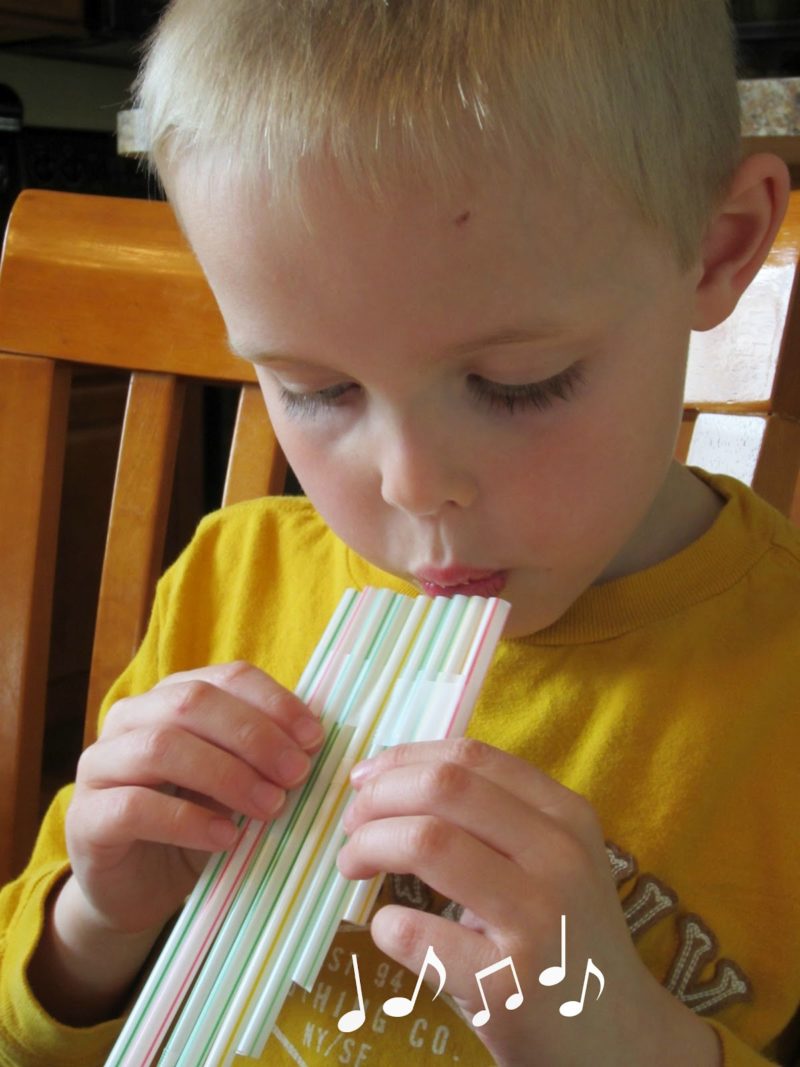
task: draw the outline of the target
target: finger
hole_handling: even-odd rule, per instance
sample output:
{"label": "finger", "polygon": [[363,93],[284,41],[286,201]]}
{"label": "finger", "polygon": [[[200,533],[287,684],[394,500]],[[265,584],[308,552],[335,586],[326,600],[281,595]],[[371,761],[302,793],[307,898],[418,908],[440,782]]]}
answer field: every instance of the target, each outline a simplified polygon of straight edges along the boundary
{"label": "finger", "polygon": [[176,730],[186,735],[191,734],[237,757],[252,767],[264,778],[288,786],[296,783],[307,775],[310,765],[308,754],[267,714],[205,680],[190,680],[177,682],[119,702],[112,710],[100,739],[100,744],[137,730],[149,734],[153,745],[157,746],[159,737],[164,730]]}
{"label": "finger", "polygon": [[[193,683],[226,693],[266,715],[298,745],[307,751],[315,751],[321,746],[324,736],[319,720],[299,698],[264,672],[245,661],[236,661],[183,672],[177,672],[161,680],[153,691],[184,685],[185,689],[178,689],[179,699],[182,692],[192,701]],[[129,718],[125,714],[128,704],[129,699],[120,701],[110,709],[107,718],[113,730],[125,729]]]}
{"label": "finger", "polygon": [[80,821],[82,849],[90,851],[120,848],[128,850],[134,842],[147,842],[209,852],[231,848],[240,832],[233,822],[188,799],[137,786],[124,786],[90,794],[91,800],[87,803],[87,795],[76,795],[70,819]]}
{"label": "finger", "polygon": [[519,901],[530,899],[537,891],[537,884],[518,865],[489,847],[467,832],[437,817],[425,815],[392,817],[366,823],[358,828],[338,853],[337,866],[344,877],[351,879],[368,879],[379,873],[414,874],[433,889],[476,913],[491,929],[500,930],[508,927],[511,920],[518,921]]}
{"label": "finger", "polygon": [[583,797],[559,783],[531,763],[472,738],[457,738],[428,742],[418,742],[395,745],[355,766],[351,774],[351,781],[356,791],[361,791],[367,782],[389,770],[438,761],[452,763],[469,770],[496,784],[523,803],[571,827],[586,844],[592,843],[592,850],[596,851],[599,828],[593,808]]}
{"label": "finger", "polygon": [[[484,970],[509,957],[507,950],[498,948],[492,940],[457,923],[432,914],[396,905],[388,905],[377,911],[372,920],[370,930],[372,938],[379,949],[415,974],[423,974],[423,980],[435,989],[439,986],[439,971],[429,954],[431,948],[446,970],[445,991],[456,1000],[470,1023],[476,1013],[484,1007],[477,978]],[[497,1005],[499,1014],[504,1008],[506,1000],[515,993],[521,992],[520,975],[517,966],[506,965],[496,969],[486,984],[489,1002]]]}
{"label": "finger", "polygon": [[565,865],[570,875],[576,875],[583,845],[569,827],[525,803],[490,779],[457,763],[436,761],[391,769],[372,777],[362,786],[344,814],[341,825],[351,837],[357,828],[372,820],[380,820],[394,816],[435,816],[459,827],[493,850],[513,860],[530,874],[543,875]]}
{"label": "finger", "polygon": [[168,726],[160,727],[135,731],[91,746],[80,759],[79,778],[82,787],[98,791],[126,785],[152,787],[168,786],[195,792],[230,811],[235,811],[259,819],[273,818],[285,801],[285,789],[297,785],[303,776],[285,777],[278,784],[263,777],[251,766],[227,752],[190,733]]}

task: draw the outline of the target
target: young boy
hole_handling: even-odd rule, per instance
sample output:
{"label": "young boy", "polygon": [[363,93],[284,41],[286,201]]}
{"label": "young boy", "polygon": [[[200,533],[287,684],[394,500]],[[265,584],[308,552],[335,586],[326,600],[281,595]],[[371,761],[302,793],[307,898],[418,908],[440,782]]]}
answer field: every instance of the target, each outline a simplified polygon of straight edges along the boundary
{"label": "young boy", "polygon": [[[797,671],[800,534],[740,483],[674,463],[689,335],[724,321],[763,262],[787,205],[788,171],[774,156],[740,157],[732,27],[722,0],[293,0],[174,0],[156,34],[139,86],[159,174],[217,298],[235,351],[254,362],[275,431],[308,497],[250,502],[205,519],[188,551],[162,581],[142,649],[105,701],[102,736],[81,758],[75,787],[54,801],[27,872],[4,891],[0,1019],[3,1063],[101,1065],[157,936],[190,890],[209,853],[231,843],[231,810],[267,818],[306,775],[321,738],[307,710],[290,692],[344,588],[379,584],[406,593],[500,595],[513,605],[508,627],[469,729],[469,740],[396,747],[359,769],[338,866],[351,879],[391,872],[369,931],[341,929],[311,994],[293,989],[260,1062],[270,1064],[722,1065],[786,1062],[800,993]],[[412,1014],[397,1020],[378,1011],[388,997],[411,992],[430,945],[447,967],[446,997],[423,988]],[[359,1033],[339,1033],[336,1020],[355,1003],[351,954],[357,954],[367,1019]],[[482,1004],[478,973],[510,955],[524,1003],[506,1010],[515,979],[507,967],[484,982],[490,1020],[471,1025]],[[556,964],[566,973],[555,987],[539,979]],[[578,1016],[558,1011],[567,1000],[583,1000]]]}

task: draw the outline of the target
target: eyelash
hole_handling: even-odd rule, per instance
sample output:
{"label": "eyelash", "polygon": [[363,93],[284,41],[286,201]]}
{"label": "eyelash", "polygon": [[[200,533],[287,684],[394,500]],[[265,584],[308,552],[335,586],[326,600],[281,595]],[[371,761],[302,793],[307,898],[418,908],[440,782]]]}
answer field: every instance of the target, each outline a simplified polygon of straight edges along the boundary
{"label": "eyelash", "polygon": [[279,392],[280,398],[288,415],[293,416],[312,416],[321,410],[330,409],[337,406],[339,401],[350,388],[350,384],[342,384],[323,390],[307,393],[295,393],[279,385]]}
{"label": "eyelash", "polygon": [[576,363],[557,375],[543,381],[517,386],[509,386],[487,382],[478,376],[469,376],[468,381],[477,398],[490,408],[512,414],[517,410],[532,408],[539,411],[543,411],[551,407],[556,400],[567,401],[573,394],[576,388],[583,380],[583,371],[581,363]]}
{"label": "eyelash", "polygon": [[[477,375],[468,375],[467,382],[476,400],[493,410],[511,415],[517,411],[532,408],[539,411],[547,410],[557,400],[567,401],[584,379],[582,363],[575,363],[564,371],[548,379],[539,382],[516,386],[503,385],[490,382]],[[335,407],[351,388],[351,384],[340,384],[327,389],[309,393],[296,393],[279,386],[280,397],[288,415],[312,416],[322,410],[329,410]]]}

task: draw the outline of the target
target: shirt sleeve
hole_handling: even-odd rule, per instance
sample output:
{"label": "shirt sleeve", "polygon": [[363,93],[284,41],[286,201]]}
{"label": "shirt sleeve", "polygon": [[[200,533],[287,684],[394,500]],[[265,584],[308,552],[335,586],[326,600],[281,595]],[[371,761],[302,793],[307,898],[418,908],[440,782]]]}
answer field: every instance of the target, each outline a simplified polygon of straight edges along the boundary
{"label": "shirt sleeve", "polygon": [[27,967],[40,938],[48,894],[70,869],[64,841],[64,819],[72,791],[71,785],[62,790],[53,801],[40,830],[27,870],[0,892],[0,1023],[0,1062],[5,1067],[77,1067],[102,1063],[119,1029],[116,1021],[80,1030],[60,1024],[48,1014],[35,998],[27,981]]}

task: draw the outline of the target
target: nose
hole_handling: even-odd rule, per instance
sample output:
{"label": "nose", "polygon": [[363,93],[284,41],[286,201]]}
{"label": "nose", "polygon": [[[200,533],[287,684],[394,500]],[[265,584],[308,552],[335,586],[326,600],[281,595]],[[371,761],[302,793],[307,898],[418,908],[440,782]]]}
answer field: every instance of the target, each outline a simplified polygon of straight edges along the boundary
{"label": "nose", "polygon": [[381,491],[384,501],[391,506],[417,516],[434,516],[447,506],[470,507],[477,495],[477,478],[471,459],[470,444],[462,439],[448,439],[444,433],[432,433],[430,428],[407,424],[401,427],[385,428],[379,446],[378,460],[380,468]]}

